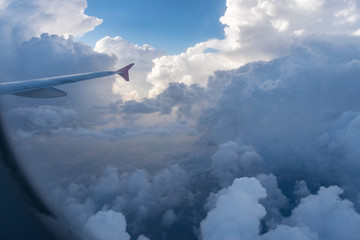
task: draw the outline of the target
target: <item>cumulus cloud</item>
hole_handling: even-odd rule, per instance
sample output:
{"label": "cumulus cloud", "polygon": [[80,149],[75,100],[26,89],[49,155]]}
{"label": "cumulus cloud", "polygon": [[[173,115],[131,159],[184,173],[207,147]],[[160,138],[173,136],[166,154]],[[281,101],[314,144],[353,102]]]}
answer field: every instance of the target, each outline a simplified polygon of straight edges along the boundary
{"label": "cumulus cloud", "polygon": [[[358,34],[359,17],[359,9],[357,3],[351,0],[341,1],[301,1],[289,0],[284,2],[279,0],[275,1],[227,0],[225,13],[220,19],[221,23],[225,25],[224,29],[225,39],[214,39],[199,43],[192,47],[188,48],[186,52],[177,55],[160,57],[154,60],[155,65],[146,79],[155,86],[149,91],[152,98],[165,89],[169,82],[182,82],[189,85],[195,83],[205,86],[208,78],[215,70],[227,70],[236,68],[250,61],[267,60],[288,54],[293,45],[312,35],[328,35],[341,34],[354,35]],[[211,53],[205,51],[209,48],[219,50]]]}
{"label": "cumulus cloud", "polygon": [[321,187],[316,195],[311,195],[302,199],[299,206],[295,208],[289,220],[291,225],[306,226],[312,231],[317,233],[320,239],[356,239],[359,235],[359,230],[358,226],[360,223],[360,214],[354,210],[354,204],[348,200],[344,199],[341,199],[339,195],[343,193],[343,190],[336,186],[332,186],[327,188]]}
{"label": "cumulus cloud", "polygon": [[281,240],[285,239],[304,240],[317,240],[319,239],[316,233],[311,232],[310,229],[306,228],[292,227],[285,225],[279,225],[275,230],[271,230],[267,233],[261,237],[261,239],[266,240]]}
{"label": "cumulus cloud", "polygon": [[[353,203],[345,199],[341,199],[339,195],[343,193],[343,190],[336,186],[331,186],[327,188],[321,186],[317,194],[310,195],[302,199],[299,205],[292,211],[292,215],[288,218],[282,220],[288,224],[286,225],[279,222],[273,225],[271,230],[262,235],[259,232],[260,220],[264,217],[266,212],[264,207],[260,204],[262,200],[267,200],[268,196],[259,181],[253,178],[240,178],[235,180],[231,186],[223,189],[217,194],[217,198],[213,208],[209,211],[207,216],[201,223],[201,231],[203,239],[265,239],[310,239],[314,240],[329,239],[356,239],[359,233],[358,226],[360,219],[359,213],[355,211]],[[262,184],[270,186],[265,180]],[[265,176],[259,177],[264,180]],[[246,189],[251,187],[251,191]],[[267,205],[264,201],[262,204]]]}
{"label": "cumulus cloud", "polygon": [[52,129],[59,127],[72,126],[76,125],[78,115],[73,109],[47,105],[43,105],[38,107],[21,107],[13,109],[8,112],[8,116],[16,121],[22,122],[24,119],[27,123],[27,126],[22,126],[21,123],[18,123],[18,129],[20,129],[32,131]]}
{"label": "cumulus cloud", "polygon": [[[204,111],[198,122],[199,131],[205,133],[203,140],[209,143],[218,145],[240,138],[244,144],[251,144],[263,158],[269,151],[280,154],[264,160],[265,168],[268,162],[273,171],[278,166],[301,164],[289,156],[298,156],[299,161],[309,158],[315,144],[320,145],[314,139],[320,136],[325,130],[325,124],[333,121],[345,111],[358,111],[359,107],[355,103],[359,96],[351,89],[359,84],[356,77],[358,70],[357,65],[353,63],[358,48],[355,41],[339,46],[335,43],[319,40],[310,41],[307,45],[294,51],[290,56],[273,60],[269,62],[256,62],[245,66],[214,78],[213,81],[225,82],[218,104],[213,108]],[[229,134],[223,134],[225,129]],[[347,96],[343,97],[345,91]],[[299,146],[303,147],[301,152]],[[309,141],[314,143],[309,145]],[[267,161],[276,161],[271,163]]]}
{"label": "cumulus cloud", "polygon": [[283,215],[280,210],[288,209],[288,198],[284,195],[282,191],[279,187],[277,178],[272,174],[267,175],[263,174],[259,174],[256,178],[258,179],[261,184],[265,189],[267,193],[267,197],[259,200],[259,202],[265,207],[266,211],[266,216],[262,220],[264,223],[262,231],[267,231],[267,229],[270,229],[283,221]]}
{"label": "cumulus cloud", "polygon": [[[145,228],[143,222],[149,219],[156,219],[159,213],[162,217],[157,220],[167,227],[173,225],[177,218],[173,208],[179,207],[183,203],[191,198],[191,193],[186,190],[188,182],[188,174],[176,164],[152,176],[147,171],[138,169],[130,174],[122,173],[120,174],[118,169],[114,167],[107,167],[99,178],[93,178],[90,185],[86,186],[80,184],[72,183],[65,187],[59,187],[53,190],[50,200],[57,205],[60,215],[78,229],[84,229],[85,235],[93,235],[95,239],[120,239],[123,235],[126,240],[128,235],[125,231],[126,223],[124,216],[129,219],[128,228],[131,233],[137,235],[145,230],[153,234],[150,229]],[[76,218],[72,216],[75,212],[79,213]],[[118,230],[113,231],[114,227]]]}
{"label": "cumulus cloud", "polygon": [[[307,42],[306,48],[301,48],[295,51],[288,57],[277,59],[272,61],[249,64],[237,70],[229,71],[226,77],[222,73],[211,80],[226,84],[216,107],[205,111],[199,122],[199,129],[205,130],[204,141],[216,145],[221,144],[219,149],[229,147],[222,158],[212,157],[224,166],[229,159],[240,159],[233,151],[238,147],[233,141],[241,138],[243,143],[251,143],[263,160],[263,170],[270,171],[283,178],[281,182],[287,186],[293,185],[291,192],[284,187],[286,198],[280,190],[274,175],[261,175],[257,177],[266,189],[269,196],[259,201],[266,209],[268,216],[262,219],[269,228],[274,228],[262,236],[266,239],[287,239],[291,233],[300,239],[328,239],[324,229],[335,229],[332,235],[336,238],[344,238],[344,232],[349,233],[345,238],[352,239],[358,234],[354,232],[355,227],[346,223],[336,228],[335,224],[340,224],[342,216],[349,214],[355,223],[359,215],[350,201],[339,198],[342,190],[337,187],[321,188],[317,195],[309,195],[308,182],[313,190],[316,185],[333,183],[341,185],[347,192],[345,196],[350,197],[354,203],[358,203],[358,179],[351,171],[357,168],[357,148],[353,147],[358,141],[357,122],[359,107],[355,104],[358,95],[349,88],[358,85],[356,58],[351,52],[357,49],[351,39],[344,37],[345,41],[340,44],[334,42],[314,39]],[[280,208],[287,208],[287,198],[303,198],[288,220],[289,226],[276,225],[285,220]],[[324,223],[315,216],[323,216],[328,211],[340,217],[329,217],[329,223]],[[308,215],[298,215],[298,209],[306,209]],[[324,201],[324,213],[320,205],[320,201]],[[228,168],[232,171],[237,168],[233,166]],[[328,56],[339,56],[332,60]],[[224,115],[228,123],[224,126]],[[311,204],[313,210],[305,208]],[[223,134],[225,130],[231,134]],[[347,226],[349,229],[340,229]],[[220,137],[226,135],[225,139]]]}
{"label": "cumulus cloud", "polygon": [[331,186],[327,188],[321,186],[319,190],[316,194],[302,198],[300,203],[293,211],[291,216],[284,221],[288,223],[288,225],[279,225],[274,229],[261,236],[261,239],[287,239],[290,237],[296,239],[340,239],[356,239],[359,233],[358,226],[360,219],[359,213],[355,211],[353,203],[340,197],[343,192],[343,190],[336,186]]}
{"label": "cumulus cloud", "polygon": [[298,180],[295,184],[294,189],[294,195],[299,199],[307,196],[310,195],[310,192],[305,181],[303,180],[299,181]]}
{"label": "cumulus cloud", "polygon": [[168,209],[170,210],[167,210],[163,216],[162,220],[162,224],[165,226],[170,226],[174,223],[176,222],[177,218],[173,210],[172,209]]}
{"label": "cumulus cloud", "polygon": [[147,81],[154,86],[152,88],[149,92],[149,97],[154,97],[166,89],[169,83],[172,82],[183,83],[189,85],[197,83],[203,86],[206,85],[208,76],[212,74],[216,70],[229,69],[239,67],[238,63],[230,61],[225,57],[219,54],[213,53],[209,53],[205,54],[201,52],[208,48],[201,43],[200,45],[189,49],[185,52],[177,55],[164,56],[153,60],[154,65],[151,71],[147,76]]}
{"label": "cumulus cloud", "polygon": [[113,54],[117,56],[118,60],[115,67],[120,68],[130,63],[136,63],[136,67],[131,70],[131,81],[135,83],[133,84],[124,83],[122,77],[118,77],[112,88],[113,92],[121,95],[123,99],[128,100],[140,99],[147,96],[149,90],[152,86],[146,81],[146,75],[151,69],[153,65],[152,60],[165,54],[165,52],[155,49],[149,45],[145,44],[141,46],[137,45],[127,41],[118,36],[113,38],[109,37],[106,37],[98,41],[95,46],[95,51],[102,53]]}
{"label": "cumulus cloud", "polygon": [[135,101],[128,101],[121,105],[120,110],[122,113],[129,114],[147,114],[151,113],[170,114],[174,113],[178,119],[191,120],[196,116],[200,114],[201,110],[204,106],[208,105],[210,100],[210,96],[205,92],[205,89],[196,84],[188,86],[183,83],[170,83],[168,87],[154,98],[143,98],[141,102]]}
{"label": "cumulus cloud", "polygon": [[141,235],[136,239],[139,240],[149,240],[149,238],[145,237],[147,236]]}
{"label": "cumulus cloud", "polygon": [[360,153],[356,143],[359,141],[360,131],[359,133],[360,116],[360,112],[348,112],[346,111],[339,116],[329,127],[327,131],[321,136],[320,135],[319,140],[320,144],[336,157],[331,159],[335,173],[335,177],[342,180],[341,185],[349,187],[353,187],[358,185],[359,181],[356,177],[357,174],[355,169],[358,169],[360,164],[358,160],[360,155]]}
{"label": "cumulus cloud", "polygon": [[266,192],[259,182],[259,181],[253,178],[241,178],[235,180],[231,186],[222,190],[217,200],[213,209],[208,213],[206,217],[201,223],[201,235],[204,240],[214,239],[237,239],[241,238],[246,239],[256,239],[259,233],[260,219],[265,216],[266,213],[264,207],[258,203],[259,199],[266,197]]}
{"label": "cumulus cloud", "polygon": [[[56,0],[48,1],[35,0],[30,2],[25,0],[5,0],[0,3],[0,10],[2,13],[0,16],[0,30],[5,38],[11,38],[8,40],[23,41],[28,39],[31,37],[38,36],[44,33],[63,35],[67,36],[72,35],[77,36],[94,29],[97,25],[101,24],[102,20],[98,18],[86,15],[84,12],[87,7],[87,0],[65,1],[60,1]],[[3,42],[5,39],[1,38]]]}
{"label": "cumulus cloud", "polygon": [[251,176],[260,171],[262,163],[261,156],[254,151],[252,147],[246,146],[242,146],[235,142],[230,141],[221,145],[218,150],[212,157],[212,164],[211,166],[213,175],[218,178],[221,186],[229,186],[235,178],[246,175]]}
{"label": "cumulus cloud", "polygon": [[84,230],[86,234],[89,239],[100,240],[130,240],[130,235],[126,231],[126,224],[125,217],[120,213],[110,210],[108,211],[98,211],[95,215],[90,217],[85,225]]}

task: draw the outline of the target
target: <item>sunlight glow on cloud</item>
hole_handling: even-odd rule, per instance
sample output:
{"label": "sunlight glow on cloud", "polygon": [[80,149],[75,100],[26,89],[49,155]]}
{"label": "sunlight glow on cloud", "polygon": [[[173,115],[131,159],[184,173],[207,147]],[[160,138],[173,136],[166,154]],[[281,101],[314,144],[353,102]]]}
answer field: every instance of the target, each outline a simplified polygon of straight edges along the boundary
{"label": "sunlight glow on cloud", "polygon": [[14,36],[21,37],[21,40],[26,40],[31,37],[41,35],[42,33],[57,34],[67,36],[71,35],[78,36],[94,29],[97,25],[101,24],[102,20],[98,18],[85,15],[84,12],[87,6],[87,0],[57,0],[47,1],[37,0],[33,1],[19,0],[9,0],[1,2],[0,6],[3,12],[3,13],[0,17],[0,21],[6,23],[0,26],[3,32],[4,28],[8,36]]}
{"label": "sunlight glow on cloud", "polygon": [[149,45],[145,45],[139,46],[135,44],[128,42],[120,37],[110,38],[112,37],[105,37],[97,42],[95,47],[95,51],[102,53],[112,54],[116,55],[118,60],[116,64],[116,68],[120,68],[130,63],[136,63],[136,67],[131,70],[131,80],[135,84],[129,84],[125,82],[122,77],[117,77],[116,81],[113,85],[113,93],[121,95],[123,100],[139,100],[143,97],[147,95],[149,90],[152,86],[147,82],[145,81],[146,77],[146,73],[150,71],[154,64],[153,64],[152,60],[166,54],[163,51],[157,50]]}
{"label": "sunlight glow on cloud", "polygon": [[[287,54],[292,46],[307,36],[329,34],[357,34],[358,26],[360,22],[358,18],[359,10],[355,2],[351,0],[341,1],[326,1],[300,0],[276,1],[228,0],[226,12],[219,20],[225,25],[224,32],[226,38],[222,40],[214,39],[197,44],[179,55],[167,56],[153,60],[155,65],[148,76],[148,81],[155,86],[148,95],[154,97],[166,88],[168,82],[182,82],[189,85],[195,83],[205,86],[208,78],[216,70],[227,70],[236,68],[250,61],[267,60]],[[220,51],[216,53],[203,53],[209,47]]]}

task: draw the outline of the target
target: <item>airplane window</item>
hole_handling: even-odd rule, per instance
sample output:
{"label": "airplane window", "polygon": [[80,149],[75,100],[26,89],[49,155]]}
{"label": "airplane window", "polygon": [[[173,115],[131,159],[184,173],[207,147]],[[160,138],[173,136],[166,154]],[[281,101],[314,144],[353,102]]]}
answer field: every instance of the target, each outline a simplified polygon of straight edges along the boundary
{"label": "airplane window", "polygon": [[337,1],[223,0],[126,1],[62,0],[42,1],[0,0],[0,103],[1,107],[0,156],[0,203],[1,218],[0,239],[83,239],[94,240],[203,239],[358,239],[360,219],[360,150],[360,107],[359,103],[360,75],[360,6],[352,0]]}

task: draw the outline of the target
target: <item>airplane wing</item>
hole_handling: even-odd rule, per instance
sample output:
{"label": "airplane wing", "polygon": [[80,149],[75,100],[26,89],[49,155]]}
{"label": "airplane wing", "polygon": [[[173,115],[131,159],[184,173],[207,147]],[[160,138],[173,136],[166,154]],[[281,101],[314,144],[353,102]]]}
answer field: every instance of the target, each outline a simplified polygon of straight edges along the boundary
{"label": "airplane wing", "polygon": [[65,96],[67,95],[67,93],[54,87],[55,86],[64,84],[73,83],[80,81],[103,77],[117,74],[121,76],[127,81],[129,81],[129,77],[128,70],[135,64],[132,63],[116,71],[107,71],[86,73],[69,75],[60,76],[27,80],[20,81],[8,82],[0,83],[0,95],[14,94],[14,95],[32,98],[53,98]]}

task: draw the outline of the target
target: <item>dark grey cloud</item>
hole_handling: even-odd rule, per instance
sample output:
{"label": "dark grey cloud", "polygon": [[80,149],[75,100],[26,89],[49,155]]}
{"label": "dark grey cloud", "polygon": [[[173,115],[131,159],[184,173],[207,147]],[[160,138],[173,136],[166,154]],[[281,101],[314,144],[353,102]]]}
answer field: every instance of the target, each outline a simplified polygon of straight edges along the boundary
{"label": "dark grey cloud", "polygon": [[169,83],[168,87],[154,98],[148,98],[144,99],[140,102],[134,101],[129,101],[125,102],[121,107],[121,112],[127,114],[145,114],[157,112],[163,114],[168,114],[172,113],[174,107],[177,107],[176,113],[178,117],[189,118],[196,105],[200,105],[207,101],[209,97],[204,88],[200,87],[199,85],[195,84],[188,86],[183,83]]}
{"label": "dark grey cloud", "polygon": [[[111,227],[118,225],[123,227],[117,230],[124,233],[126,224],[125,218],[129,220],[128,229],[133,235],[137,236],[145,230],[144,225],[147,221],[155,220],[158,215],[162,216],[162,223],[166,228],[173,224],[177,218],[175,212],[172,208],[176,208],[188,202],[191,198],[191,193],[187,191],[188,183],[188,174],[181,168],[177,165],[173,165],[168,168],[164,169],[152,176],[147,171],[139,169],[129,174],[119,172],[117,168],[113,167],[109,167],[105,169],[102,175],[97,178],[94,177],[87,186],[73,183],[64,188],[56,188],[52,193],[51,201],[55,202],[60,215],[66,218],[72,217],[71,224],[77,227],[77,233],[81,235],[82,231],[89,232],[94,232],[95,235],[102,236],[94,239],[103,239],[107,233],[117,239],[120,235],[115,232],[108,231]],[[98,221],[106,221],[110,223],[96,227]],[[76,218],[72,218],[74,213],[79,213]]]}

